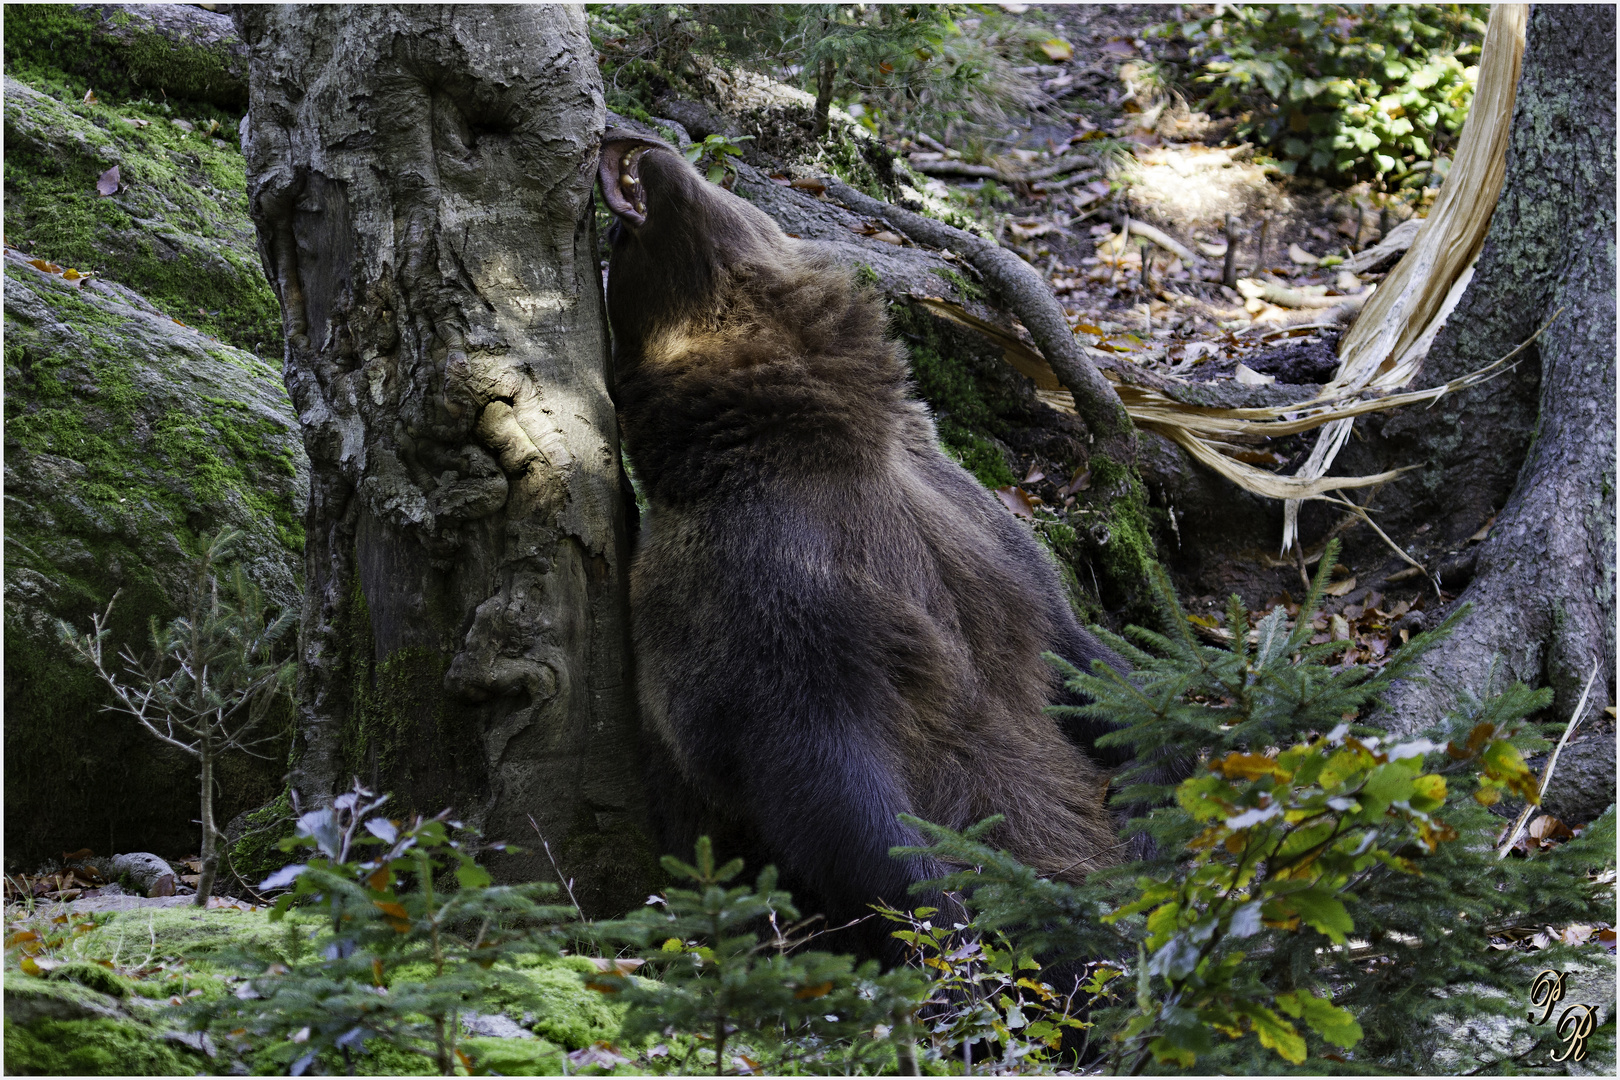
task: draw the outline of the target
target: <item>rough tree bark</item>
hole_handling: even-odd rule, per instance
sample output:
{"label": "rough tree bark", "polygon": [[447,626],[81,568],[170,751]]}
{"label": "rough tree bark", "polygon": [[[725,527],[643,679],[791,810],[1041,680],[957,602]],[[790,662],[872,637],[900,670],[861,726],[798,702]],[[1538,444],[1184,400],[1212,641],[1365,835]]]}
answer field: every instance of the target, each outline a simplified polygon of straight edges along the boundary
{"label": "rough tree bark", "polygon": [[[1531,12],[1505,183],[1473,281],[1431,353],[1420,381],[1434,386],[1504,355],[1559,313],[1514,372],[1485,387],[1443,399],[1434,409],[1393,414],[1376,430],[1369,451],[1388,463],[1425,463],[1425,469],[1395,485],[1384,519],[1397,535],[1413,535],[1427,522],[1438,539],[1434,559],[1460,579],[1467,574],[1468,539],[1495,513],[1495,524],[1473,558],[1473,580],[1458,598],[1476,609],[1451,641],[1427,659],[1428,684],[1405,686],[1390,704],[1392,722],[1434,716],[1460,686],[1478,686],[1498,655],[1504,676],[1556,688],[1556,714],[1567,719],[1595,662],[1600,666],[1593,711],[1615,701],[1615,100],[1615,10],[1609,6],[1541,6]],[[1366,467],[1358,456],[1345,459],[1345,469]]]}
{"label": "rough tree bark", "polygon": [[1088,466],[1094,478],[1086,500],[1096,513],[1088,530],[1098,565],[1117,591],[1134,597],[1154,557],[1146,504],[1147,493],[1138,470],[1139,435],[1116,391],[1086,355],[1046,283],[1021,257],[1005,248],[931,218],[874,199],[829,176],[825,181],[828,195],[852,210],[884,220],[917,242],[958,251],[969,260],[1010,310],[1016,311],[1058,379],[1071,394],[1077,414],[1088,428]]}
{"label": "rough tree bark", "polygon": [[592,210],[594,166],[606,110],[582,10],[563,6],[237,7],[234,18],[252,51],[245,147],[250,202],[265,267],[281,298],[287,343],[284,371],[312,464],[301,653],[299,749],[291,782],[306,797],[326,797],[358,778],[419,811],[451,806],[490,837],[525,844],[530,854],[496,858],[492,867],[504,878],[549,878],[553,871],[527,819],[532,815],[588,911],[621,908],[645,896],[650,852],[644,838],[627,633],[627,506],[612,402]]}

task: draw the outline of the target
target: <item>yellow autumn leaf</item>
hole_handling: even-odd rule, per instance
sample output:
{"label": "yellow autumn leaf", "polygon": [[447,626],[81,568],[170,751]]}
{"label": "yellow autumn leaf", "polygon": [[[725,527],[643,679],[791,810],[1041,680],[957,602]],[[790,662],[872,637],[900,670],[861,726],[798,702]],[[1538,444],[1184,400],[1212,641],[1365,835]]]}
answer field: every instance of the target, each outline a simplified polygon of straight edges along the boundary
{"label": "yellow autumn leaf", "polygon": [[1071,60],[1073,56],[1073,46],[1063,39],[1054,37],[1040,43],[1039,48],[1054,63]]}

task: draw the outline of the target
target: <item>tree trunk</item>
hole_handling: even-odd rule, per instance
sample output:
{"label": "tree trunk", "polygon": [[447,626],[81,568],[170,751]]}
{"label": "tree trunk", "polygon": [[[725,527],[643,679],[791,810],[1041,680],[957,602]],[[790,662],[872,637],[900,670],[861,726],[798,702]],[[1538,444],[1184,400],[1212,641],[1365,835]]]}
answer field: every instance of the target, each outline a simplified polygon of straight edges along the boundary
{"label": "tree trunk", "polygon": [[214,755],[207,737],[200,740],[200,770],[201,864],[194,905],[206,908],[217,876],[218,858],[218,836],[213,809],[214,797]]}
{"label": "tree trunk", "polygon": [[[1426,660],[1427,685],[1405,685],[1389,703],[1392,724],[1436,716],[1461,687],[1481,687],[1496,656],[1506,677],[1556,688],[1556,715],[1567,719],[1594,664],[1600,669],[1592,712],[1615,700],[1615,101],[1615,12],[1610,6],[1542,6],[1531,12],[1505,183],[1472,283],[1431,351],[1421,382],[1433,386],[1503,356],[1553,319],[1513,373],[1481,388],[1443,399],[1435,408],[1394,414],[1375,427],[1371,450],[1387,462],[1427,462],[1427,468],[1394,486],[1383,519],[1394,534],[1414,536],[1427,523],[1431,565],[1453,567],[1459,581],[1472,557],[1474,578],[1459,598],[1475,609],[1453,639]],[[1489,537],[1471,555],[1468,539],[1496,512]],[[1346,470],[1366,465],[1347,457]]]}
{"label": "tree trunk", "polygon": [[835,63],[830,59],[824,59],[820,63],[817,75],[817,94],[815,99],[813,138],[819,140],[824,137],[828,129],[829,120],[836,68]]}
{"label": "tree trunk", "polygon": [[[398,810],[454,808],[488,837],[542,848],[528,821],[531,814],[588,909],[620,908],[644,897],[651,852],[644,837],[627,629],[627,506],[612,402],[592,203],[595,158],[604,115],[601,86],[582,11],[565,6],[360,6],[237,7],[238,26],[251,49],[246,151],[250,205],[266,270],[281,299],[286,340],[284,372],[312,464],[299,686],[300,752],[291,782],[307,799],[328,797],[355,776],[395,795]],[[545,855],[500,856],[492,867],[506,879],[552,877]]]}

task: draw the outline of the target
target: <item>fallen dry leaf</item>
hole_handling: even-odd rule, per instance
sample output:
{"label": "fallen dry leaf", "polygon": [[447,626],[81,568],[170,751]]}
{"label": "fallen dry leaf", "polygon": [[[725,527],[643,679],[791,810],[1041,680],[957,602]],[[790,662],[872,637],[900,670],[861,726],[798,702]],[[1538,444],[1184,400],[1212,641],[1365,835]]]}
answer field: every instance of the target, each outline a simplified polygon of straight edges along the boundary
{"label": "fallen dry leaf", "polygon": [[1049,59],[1055,63],[1067,61],[1073,58],[1073,46],[1063,39],[1054,37],[1040,43],[1039,48]]}
{"label": "fallen dry leaf", "polygon": [[1288,249],[1288,254],[1291,261],[1299,265],[1306,266],[1319,265],[1320,259],[1296,243],[1291,243]]}
{"label": "fallen dry leaf", "polygon": [[119,166],[115,165],[102,173],[95,186],[99,196],[104,197],[114,195],[121,187],[121,176]]}
{"label": "fallen dry leaf", "polygon": [[623,975],[627,975],[632,973],[644,964],[644,960],[633,958],[616,958],[594,957],[590,960],[599,972],[607,973],[611,972]]}
{"label": "fallen dry leaf", "polygon": [[1236,366],[1234,372],[1235,381],[1242,385],[1257,386],[1273,385],[1276,381],[1276,377],[1262,374],[1239,362]]}
{"label": "fallen dry leaf", "polygon": [[1035,516],[1034,503],[1030,495],[1021,488],[1017,487],[996,488],[994,493],[1014,515],[1032,520]]}

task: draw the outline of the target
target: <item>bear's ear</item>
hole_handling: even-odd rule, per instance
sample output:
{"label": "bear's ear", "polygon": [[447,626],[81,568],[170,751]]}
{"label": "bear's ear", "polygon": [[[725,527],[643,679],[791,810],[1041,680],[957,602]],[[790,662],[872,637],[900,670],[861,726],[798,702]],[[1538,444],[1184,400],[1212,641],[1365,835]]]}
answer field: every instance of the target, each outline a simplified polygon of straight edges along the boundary
{"label": "bear's ear", "polygon": [[599,173],[604,198],[610,210],[632,226],[639,227],[646,221],[646,197],[639,173],[640,158],[647,151],[653,149],[674,149],[661,141],[623,130],[615,129],[606,132],[602,138]]}

